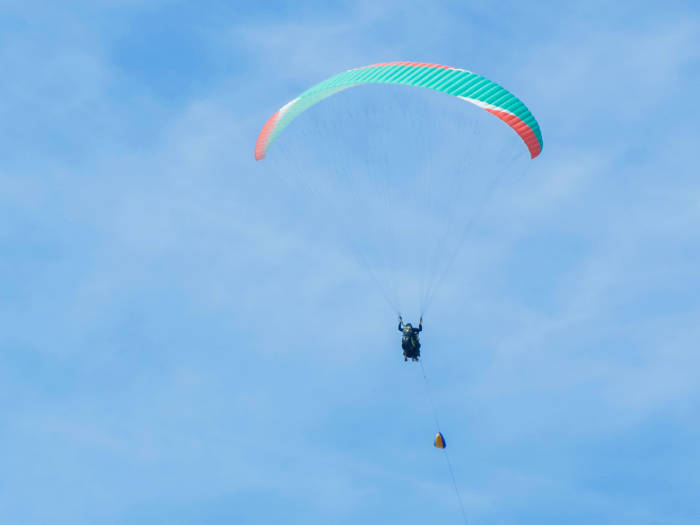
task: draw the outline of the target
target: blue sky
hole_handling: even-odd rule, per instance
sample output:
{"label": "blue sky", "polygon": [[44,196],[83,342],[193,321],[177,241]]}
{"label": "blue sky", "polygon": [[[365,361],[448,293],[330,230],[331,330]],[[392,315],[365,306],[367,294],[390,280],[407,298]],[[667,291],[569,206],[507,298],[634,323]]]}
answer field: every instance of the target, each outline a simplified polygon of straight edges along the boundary
{"label": "blue sky", "polygon": [[[418,8],[405,2],[139,2],[6,2],[0,7],[0,270],[0,522],[19,523],[459,523],[461,518],[444,461],[430,444],[435,430],[418,369],[402,362],[394,315],[351,250],[307,194],[285,186],[275,174],[310,132],[335,145],[332,133],[317,133],[325,120],[338,117],[349,135],[362,136],[361,94],[334,101],[289,128],[277,162],[255,164],[252,151],[259,128],[277,108],[314,83],[349,67],[391,60],[427,61],[467,68],[505,85],[525,101],[543,126],[544,151],[525,173],[506,177],[476,225],[426,319],[423,354],[465,508],[472,524],[534,523],[696,524],[700,519],[700,356],[700,233],[700,183],[697,176],[700,9],[692,2],[479,3],[436,1]],[[434,129],[460,151],[448,114],[441,112]],[[326,169],[320,157],[288,174],[322,175]],[[399,100],[418,107],[423,95],[406,94]],[[509,130],[484,122],[491,137]],[[333,114],[345,99],[353,110]],[[410,129],[396,135],[411,143]],[[394,110],[374,106],[373,115]]]}

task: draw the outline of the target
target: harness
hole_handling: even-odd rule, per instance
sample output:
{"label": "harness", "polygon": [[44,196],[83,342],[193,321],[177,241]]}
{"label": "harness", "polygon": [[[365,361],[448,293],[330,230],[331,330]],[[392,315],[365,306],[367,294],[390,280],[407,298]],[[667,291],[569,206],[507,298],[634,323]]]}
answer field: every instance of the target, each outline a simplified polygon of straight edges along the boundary
{"label": "harness", "polygon": [[413,349],[418,348],[420,345],[417,335],[412,327],[408,328],[404,327],[403,332],[402,341],[402,345],[410,344]]}

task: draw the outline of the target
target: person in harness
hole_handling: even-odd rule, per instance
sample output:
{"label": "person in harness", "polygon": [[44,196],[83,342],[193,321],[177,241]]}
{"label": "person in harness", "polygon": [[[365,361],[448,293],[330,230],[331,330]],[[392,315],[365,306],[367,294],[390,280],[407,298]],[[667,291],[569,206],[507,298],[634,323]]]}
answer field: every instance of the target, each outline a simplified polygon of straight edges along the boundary
{"label": "person in harness", "polygon": [[417,361],[420,356],[420,343],[418,334],[422,331],[422,317],[420,318],[418,328],[414,328],[410,323],[403,324],[402,317],[399,316],[398,330],[403,333],[402,340],[402,346],[404,358],[406,362],[410,357],[412,361]]}

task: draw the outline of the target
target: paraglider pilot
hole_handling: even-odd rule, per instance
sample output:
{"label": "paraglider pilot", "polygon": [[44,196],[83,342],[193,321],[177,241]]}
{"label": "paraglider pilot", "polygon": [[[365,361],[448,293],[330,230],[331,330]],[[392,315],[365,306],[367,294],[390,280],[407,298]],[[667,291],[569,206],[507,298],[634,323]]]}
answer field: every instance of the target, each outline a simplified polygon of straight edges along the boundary
{"label": "paraglider pilot", "polygon": [[400,315],[399,318],[398,330],[403,333],[402,340],[402,347],[405,362],[411,357],[412,361],[417,361],[420,356],[420,343],[418,334],[422,331],[422,316],[420,319],[418,328],[413,327],[410,323],[404,324]]}

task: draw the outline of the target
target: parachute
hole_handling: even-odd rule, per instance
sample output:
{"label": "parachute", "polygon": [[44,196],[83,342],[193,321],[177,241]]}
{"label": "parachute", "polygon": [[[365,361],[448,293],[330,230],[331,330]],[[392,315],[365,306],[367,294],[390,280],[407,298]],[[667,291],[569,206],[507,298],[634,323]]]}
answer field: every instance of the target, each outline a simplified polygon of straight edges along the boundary
{"label": "parachute", "polygon": [[255,157],[257,161],[264,158],[268,149],[282,131],[298,116],[307,109],[324,99],[346,89],[363,84],[402,84],[430,89],[452,95],[484,109],[504,121],[521,137],[533,159],[539,155],[543,145],[541,132],[538,123],[525,105],[516,97],[498,84],[472,72],[458,68],[435,64],[412,62],[391,62],[361,67],[349,70],[331,77],[307,90],[279,110],[269,119],[260,132],[255,147]]}
{"label": "parachute", "polygon": [[[321,108],[299,119],[297,126],[304,131],[303,120],[311,131],[321,131],[315,140],[307,140],[312,133],[286,135],[276,146],[279,156],[273,155],[264,165],[271,168],[278,162],[279,174],[291,190],[310,191],[327,210],[328,219],[334,216],[342,231],[340,237],[355,253],[395,312],[401,315],[407,302],[419,297],[418,312],[411,312],[422,318],[456,258],[462,245],[500,179],[517,159],[526,157],[523,142],[531,159],[540,155],[543,147],[542,134],[537,120],[521,100],[500,85],[468,70],[442,65],[417,62],[390,62],[354,68],[331,77],[303,92],[272,115],[259,133],[254,150],[255,160],[264,160],[271,146],[290,123],[320,101],[355,86],[388,84],[413,86],[451,95],[487,111],[507,124],[518,136],[502,132],[491,142],[478,120],[464,133],[455,129],[467,119],[454,118],[472,111],[495,128],[502,127],[494,120],[471,108],[460,110],[445,102],[447,119],[442,123],[431,110],[437,105],[427,99],[431,95],[409,94],[410,90],[382,87],[367,91],[367,99],[387,115],[378,115],[358,94],[360,119],[353,119],[354,127],[340,113],[352,111],[353,94],[343,101],[330,100]],[[443,449],[465,524],[466,516],[421,359],[420,364],[436,423],[435,448]],[[495,179],[480,192],[477,186],[485,177],[467,177],[463,174],[489,174]],[[502,145],[509,141],[518,154],[510,156]],[[467,297],[461,289],[452,289],[455,298]],[[327,117],[329,111],[334,117],[311,120],[314,113]],[[303,213],[309,207],[295,206],[294,213]],[[428,112],[427,119],[421,120],[420,109]],[[505,161],[505,167],[498,166],[499,159]]]}
{"label": "parachute", "polygon": [[[291,190],[309,192],[326,208],[329,223],[337,223],[344,244],[354,253],[395,313],[426,314],[470,231],[504,173],[514,173],[510,165],[526,155],[533,159],[541,153],[543,144],[539,123],[523,102],[505,88],[471,71],[449,66],[417,62],[390,62],[360,67],[341,72],[303,92],[272,115],[258,134],[254,152],[255,160],[265,159],[273,142],[278,148],[264,167],[277,172]],[[475,112],[456,107],[448,97],[432,96],[437,92],[451,95],[498,117],[517,133],[514,140]],[[282,134],[284,129],[300,116],[296,133]],[[313,112],[305,110],[330,97],[326,103]],[[403,85],[426,88],[418,90],[403,90]],[[341,97],[331,97],[343,91],[353,92]],[[481,173],[490,177],[470,176]]]}

